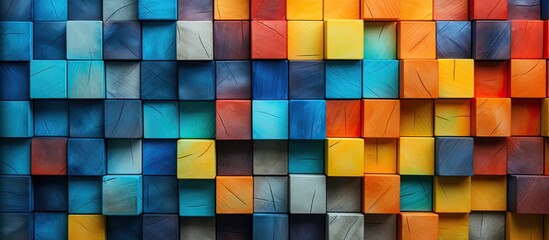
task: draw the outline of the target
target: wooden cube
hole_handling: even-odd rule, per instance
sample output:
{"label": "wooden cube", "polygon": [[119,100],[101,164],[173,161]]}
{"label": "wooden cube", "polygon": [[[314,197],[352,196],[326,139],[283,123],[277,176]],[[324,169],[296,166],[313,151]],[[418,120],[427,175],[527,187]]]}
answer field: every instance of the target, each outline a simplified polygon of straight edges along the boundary
{"label": "wooden cube", "polygon": [[363,205],[362,212],[369,214],[394,214],[400,212],[400,176],[395,174],[396,175],[369,174],[365,174],[363,178]]}
{"label": "wooden cube", "polygon": [[454,239],[469,239],[469,214],[460,214],[462,213],[455,214],[451,214],[445,213],[447,214],[439,214],[439,240]]}
{"label": "wooden cube", "polygon": [[288,159],[289,163],[289,173],[318,174],[324,173],[324,158],[325,149],[324,151],[325,141],[323,140],[290,140],[289,145]]}
{"label": "wooden cube", "polygon": [[362,132],[361,136],[365,138],[395,138],[400,136],[400,100],[362,100],[362,107],[363,111],[362,118]]}
{"label": "wooden cube", "polygon": [[356,176],[362,176],[364,172],[363,168],[364,164],[364,140],[360,138],[328,138],[326,141],[326,150],[325,171],[327,176],[345,176],[349,177]]}
{"label": "wooden cube", "polygon": [[288,139],[288,134],[289,130],[288,125],[288,100],[254,100],[252,103],[252,135],[253,139]]}
{"label": "wooden cube", "polygon": [[290,187],[289,192],[290,197],[289,204],[289,212],[292,214],[322,214],[326,213],[326,175],[302,174],[289,174],[289,183]]}
{"label": "wooden cube", "polygon": [[511,104],[511,119],[511,136],[540,136],[540,114],[541,105],[540,100],[536,99],[512,99]]}
{"label": "wooden cube", "polygon": [[401,60],[400,81],[400,98],[439,98],[439,66],[437,60]]}
{"label": "wooden cube", "polygon": [[500,2],[489,0],[474,0],[470,2],[470,12],[469,17],[470,15],[471,20],[483,20],[487,19],[500,20],[506,20],[508,15],[508,2]]}
{"label": "wooden cube", "polygon": [[507,61],[475,61],[474,73],[475,83],[475,98],[500,98],[507,97],[508,91],[507,89],[508,83],[507,77],[508,73],[508,65]]}
{"label": "wooden cube", "polygon": [[469,2],[466,0],[434,0],[433,5],[433,20],[469,20]]}
{"label": "wooden cube", "polygon": [[364,239],[380,239],[397,240],[397,215],[393,214],[369,214],[364,216],[364,235],[365,233]]}
{"label": "wooden cube", "polygon": [[470,100],[441,100],[435,100],[435,108],[434,131],[435,136],[470,136]]}
{"label": "wooden cube", "polygon": [[67,138],[33,138],[31,144],[31,175],[66,175],[67,163]]}
{"label": "wooden cube", "polygon": [[472,110],[471,135],[479,137],[485,136],[496,137],[503,137],[510,136],[511,132],[511,98],[477,98],[472,101],[471,108]]}
{"label": "wooden cube", "polygon": [[215,239],[216,235],[216,220],[214,217],[210,217],[198,218],[191,217],[187,218],[180,218],[179,225],[179,237],[185,239],[192,239],[196,238],[207,239]]}
{"label": "wooden cube", "polygon": [[[179,208],[178,195],[179,195],[178,186],[179,180],[173,176],[143,176],[143,187],[142,191],[143,205],[143,213],[179,213]],[[212,180],[209,181],[213,182]]]}
{"label": "wooden cube", "polygon": [[326,100],[326,137],[359,137],[360,133],[361,125],[360,127],[361,119],[361,100]]}
{"label": "wooden cube", "polygon": [[[5,61],[28,61],[33,59],[33,22],[3,22],[0,25],[0,31],[13,33],[14,34],[4,35],[2,38],[3,45],[0,49],[0,60]],[[32,1],[27,3],[23,3],[22,6],[26,5],[24,4],[30,5],[28,10],[32,15]],[[6,16],[10,14],[8,10],[10,5],[4,5],[8,7],[2,7],[7,9],[2,11]],[[32,18],[27,20],[32,21]],[[6,19],[3,16],[2,19]]]}
{"label": "wooden cube", "polygon": [[325,99],[326,82],[325,79],[325,61],[289,61],[289,73],[288,77],[289,83],[289,99],[316,99],[320,100]]}
{"label": "wooden cube", "polygon": [[[141,26],[140,22],[134,21],[109,21],[103,23],[103,31],[104,43],[103,41],[104,54],[103,59],[108,60],[141,60]],[[117,1],[105,1],[105,4],[116,4]],[[120,16],[125,12],[123,11],[117,11],[122,13]],[[118,17],[118,14],[113,16]]]}
{"label": "wooden cube", "polygon": [[435,158],[436,176],[473,176],[473,147],[474,145],[473,138],[467,137],[437,137],[435,140]]}
{"label": "wooden cube", "polygon": [[510,67],[509,96],[513,98],[546,98],[546,93],[547,79],[546,70],[547,64],[545,60],[513,60],[510,61]]}
{"label": "wooden cube", "polygon": [[[442,59],[440,58],[458,59],[471,58],[472,49],[471,46],[471,21],[437,21],[436,25],[437,27],[437,40],[436,44],[437,48],[437,58]],[[458,1],[451,1],[454,2],[460,2]]]}
{"label": "wooden cube", "polygon": [[249,19],[249,0],[214,0],[214,20],[245,20]]}
{"label": "wooden cube", "polygon": [[288,142],[283,140],[263,140],[261,141],[253,141],[253,175],[288,175]]}
{"label": "wooden cube", "polygon": [[400,0],[400,20],[432,20],[433,16],[433,1],[429,0]]}
{"label": "wooden cube", "polygon": [[364,239],[364,217],[362,214],[352,213],[328,213],[326,219],[326,239],[337,239],[342,236],[347,236],[351,239]]}
{"label": "wooden cube", "polygon": [[323,0],[286,0],[286,20],[322,20],[323,16]]}
{"label": "wooden cube", "polygon": [[422,136],[433,136],[433,125],[434,120],[433,115],[433,106],[434,104],[432,100],[401,100],[400,127],[400,136],[409,136],[413,137]]}
{"label": "wooden cube", "polygon": [[0,212],[31,212],[34,210],[33,185],[31,176],[2,175],[0,178],[0,191],[2,191],[0,202]]}
{"label": "wooden cube", "polygon": [[107,174],[142,174],[142,139],[109,139],[107,142]]}
{"label": "wooden cube", "polygon": [[216,103],[216,139],[227,140],[247,140],[251,139],[251,101],[247,100],[218,100]]}
{"label": "wooden cube", "polygon": [[[473,58],[476,60],[506,60],[510,59],[511,41],[511,23],[507,21],[474,21],[472,27],[472,38]],[[498,51],[494,51],[494,49],[498,49]]]}
{"label": "wooden cube", "polygon": [[435,143],[434,138],[430,137],[401,137],[399,140],[398,160],[397,169],[397,173],[401,175],[434,175]]}
{"label": "wooden cube", "polygon": [[253,161],[252,159],[253,155],[252,142],[244,140],[242,141],[216,141],[216,155],[217,174],[221,176],[230,175],[252,175],[253,171]]}
{"label": "wooden cube", "polygon": [[253,177],[241,176],[220,176],[216,178],[216,214],[249,214],[253,213],[254,204],[253,197]]}
{"label": "wooden cube", "polygon": [[30,62],[30,99],[41,99],[45,98],[50,99],[60,99],[67,98],[67,61],[63,60],[34,60]]}
{"label": "wooden cube", "polygon": [[[63,239],[67,239],[67,233],[68,217],[66,213],[62,213],[46,212],[38,213],[34,213],[34,239],[42,238]],[[10,226],[13,227],[23,223],[18,221],[14,219],[10,219],[9,222],[11,222]],[[18,224],[12,224],[15,222],[19,222]],[[4,219],[2,221],[6,222]],[[4,235],[9,237],[9,235]],[[30,222],[32,223],[32,219]]]}
{"label": "wooden cube", "polygon": [[404,21],[398,23],[398,59],[436,59],[436,26],[435,22]]}
{"label": "wooden cube", "polygon": [[146,101],[143,105],[143,126],[144,138],[153,138],[174,139],[179,138],[180,133],[179,128],[180,125],[179,120],[179,102],[175,101]]}
{"label": "wooden cube", "polygon": [[544,26],[544,22],[540,20],[512,20],[511,23],[511,58],[516,59],[534,59],[543,58],[544,43],[543,42]]}
{"label": "wooden cube", "polygon": [[471,212],[469,215],[469,235],[471,239],[505,239],[505,212]]}
{"label": "wooden cube", "polygon": [[363,60],[362,93],[362,98],[390,98],[395,99],[399,97],[399,60]]}
{"label": "wooden cube", "polygon": [[473,176],[471,179],[471,211],[507,211],[507,178],[504,176]]}
{"label": "wooden cube", "polygon": [[439,98],[474,98],[474,60],[470,59],[438,59],[439,67]]}
{"label": "wooden cube", "polygon": [[107,175],[103,177],[102,183],[103,181],[102,189],[103,193],[102,202],[102,213],[105,215],[131,215],[135,216],[141,214],[143,208],[142,204],[143,184],[143,180],[141,175]]}
{"label": "wooden cube", "polygon": [[[34,101],[34,137],[42,136],[46,137],[63,136],[68,136],[69,125],[69,110],[67,101],[49,100]],[[90,120],[88,123],[89,124],[93,123]]]}
{"label": "wooden cube", "polygon": [[364,29],[362,20],[326,20],[324,27],[324,35],[325,41],[324,45],[325,55],[325,59],[335,60],[350,59],[361,60],[363,57],[364,37],[363,33]]}
{"label": "wooden cube", "polygon": [[179,234],[179,217],[175,214],[144,214],[142,217],[142,227],[143,239],[175,239]]}
{"label": "wooden cube", "polygon": [[180,139],[177,144],[177,179],[214,179],[216,175],[216,155],[215,140],[210,140]]}
{"label": "wooden cube", "polygon": [[397,167],[397,138],[389,139],[384,139],[376,138],[374,139],[364,139],[364,173],[396,173]]}
{"label": "wooden cube", "polygon": [[[177,20],[177,0],[160,1],[154,0],[140,0],[138,6],[138,10],[139,8],[138,14],[139,20],[157,20],[155,21],[162,20]],[[96,4],[100,6],[102,4]],[[70,11],[69,14],[73,14]],[[69,11],[71,9],[69,6]],[[101,10],[98,11],[101,13]]]}
{"label": "wooden cube", "polygon": [[251,91],[252,99],[257,100],[287,100],[289,93],[289,65],[287,60],[265,61],[256,60],[252,62],[252,87]]}
{"label": "wooden cube", "polygon": [[327,194],[326,196],[327,200],[327,212],[361,212],[362,196],[362,179],[357,177],[328,177],[326,182]]}
{"label": "wooden cube", "polygon": [[286,0],[251,0],[250,4],[251,12],[251,20],[286,20]]}
{"label": "wooden cube", "polygon": [[324,59],[324,25],[322,21],[288,21],[288,60],[320,60]]}
{"label": "wooden cube", "polygon": [[288,212],[288,176],[279,176],[275,177],[267,176],[255,176],[254,179],[254,213],[284,213]]}
{"label": "wooden cube", "polygon": [[506,175],[507,171],[507,138],[498,138],[478,137],[474,139],[474,175]]}
{"label": "wooden cube", "polygon": [[177,151],[177,140],[144,140],[142,144],[143,166],[143,175],[176,175]]}
{"label": "wooden cube", "polygon": [[362,19],[360,16],[360,2],[356,0],[323,0],[323,20],[332,19]]}
{"label": "wooden cube", "polygon": [[105,100],[104,110],[104,128],[105,138],[142,138],[143,130],[142,120],[143,116],[142,111],[142,104],[140,100]]}
{"label": "wooden cube", "polygon": [[[385,60],[396,59],[397,53],[397,22],[372,22],[364,21],[364,59],[381,60]],[[390,3],[387,1],[381,2],[369,0],[364,0],[365,3],[370,2],[367,4]],[[399,3],[399,1],[391,1],[389,2],[394,2]]]}
{"label": "wooden cube", "polygon": [[507,140],[508,145],[507,174],[536,174],[538,175],[543,174],[544,150],[544,142],[543,138],[539,137],[511,137]]}
{"label": "wooden cube", "polygon": [[277,20],[279,21],[265,20],[251,21],[251,59],[287,59],[287,21]]}
{"label": "wooden cube", "polygon": [[[325,99],[359,99],[362,95],[362,91],[361,87],[362,83],[362,61],[327,61],[322,65],[325,65],[325,83]],[[305,79],[318,75],[319,74],[307,74],[308,78],[303,78]],[[313,83],[323,80],[321,76],[319,80],[312,80]],[[291,63],[290,69],[295,65]]]}
{"label": "wooden cube", "polygon": [[543,226],[544,217],[543,215],[533,214],[518,214],[510,212],[506,212],[505,230],[505,235],[507,240],[512,240],[533,239],[543,239],[544,231],[544,224]]}
{"label": "wooden cube", "polygon": [[177,33],[176,37],[177,49],[177,60],[213,60],[213,23],[210,21],[177,21]]}
{"label": "wooden cube", "polygon": [[[68,201],[67,197],[68,193],[68,182],[66,176],[32,176],[33,185],[32,183],[33,192],[28,194],[31,198],[34,198],[34,211],[39,212],[67,212],[68,208]],[[15,198],[12,200],[25,200],[23,194],[23,198]],[[14,192],[17,193],[25,194],[25,189],[20,192]],[[23,182],[19,182],[19,184],[24,184]],[[26,188],[26,185],[21,186]],[[88,191],[92,192],[93,190]],[[22,204],[26,204],[26,202]]]}
{"label": "wooden cube", "polygon": [[103,47],[102,21],[67,21],[67,32],[66,36],[67,48],[67,59],[74,60],[100,60],[103,56]]}
{"label": "wooden cube", "polygon": [[373,0],[361,0],[361,18],[365,20],[397,20],[400,16],[400,0],[377,1]]}
{"label": "wooden cube", "polygon": [[[250,26],[249,21],[214,21],[214,60],[248,60],[250,57]],[[233,1],[231,0],[220,0],[223,1]]]}
{"label": "wooden cube", "polygon": [[401,176],[400,189],[400,211],[432,211],[432,203],[433,181],[431,176]]}
{"label": "wooden cube", "polygon": [[318,140],[325,139],[326,135],[326,100],[290,100],[290,139],[299,139],[303,140],[307,139],[312,140]]}
{"label": "wooden cube", "polygon": [[508,0],[508,19],[515,20],[515,19],[536,20],[541,18],[541,0],[526,1],[522,0]]}
{"label": "wooden cube", "polygon": [[2,139],[0,142],[0,161],[5,162],[4,167],[0,167],[0,174],[5,175],[15,175],[19,174],[30,175],[30,170],[31,148],[31,139]]}
{"label": "wooden cube", "polygon": [[221,214],[216,216],[216,231],[217,239],[239,239],[243,237],[248,239],[252,239],[253,229],[253,215],[251,214],[242,215],[234,214]]}
{"label": "wooden cube", "polygon": [[437,213],[469,213],[471,210],[471,177],[449,177],[435,176],[433,196],[433,211]]}
{"label": "wooden cube", "polygon": [[281,239],[287,238],[289,234],[289,216],[286,214],[257,214],[257,213],[253,215],[253,239],[264,239],[268,238]]}
{"label": "wooden cube", "polygon": [[179,186],[178,190],[179,194],[179,203],[178,207],[179,211],[179,216],[201,217],[210,216],[215,216],[216,196],[216,184],[215,180],[179,180]]}
{"label": "wooden cube", "polygon": [[215,138],[216,122],[215,101],[180,101],[179,112],[179,138]]}
{"label": "wooden cube", "polygon": [[105,225],[106,221],[104,216],[100,215],[68,215],[68,239],[95,240],[106,240],[106,227]]}
{"label": "wooden cube", "polygon": [[326,222],[324,214],[290,214],[290,239],[308,239],[316,237],[320,239],[325,239],[325,226]]}
{"label": "wooden cube", "polygon": [[[544,23],[544,53],[543,51],[544,58],[549,58],[549,21],[547,20],[545,20]],[[549,4],[544,4],[547,6],[549,6]],[[545,0],[544,2],[546,2]]]}
{"label": "wooden cube", "polygon": [[438,239],[439,233],[439,218],[438,214],[433,213],[429,212],[421,213],[423,212],[401,212],[398,216],[398,240],[408,240],[419,239],[434,240]]}
{"label": "wooden cube", "polygon": [[549,205],[548,198],[546,195],[547,190],[549,187],[549,176],[514,175],[511,175],[508,180],[508,211],[519,214],[549,214]]}

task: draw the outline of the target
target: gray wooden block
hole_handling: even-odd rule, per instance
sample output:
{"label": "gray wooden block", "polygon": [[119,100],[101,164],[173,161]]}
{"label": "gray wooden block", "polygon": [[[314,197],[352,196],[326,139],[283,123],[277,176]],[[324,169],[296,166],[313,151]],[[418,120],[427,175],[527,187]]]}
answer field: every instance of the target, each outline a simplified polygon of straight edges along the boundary
{"label": "gray wooden block", "polygon": [[283,140],[266,140],[262,141],[253,141],[253,175],[286,175],[288,172],[288,142]]}
{"label": "gray wooden block", "polygon": [[177,21],[177,33],[176,37],[177,49],[177,60],[213,60],[213,21]]}
{"label": "gray wooden block", "polygon": [[469,215],[469,236],[470,240],[498,240],[505,239],[505,227],[506,221],[505,216],[505,212],[471,212]]}
{"label": "gray wooden block", "polygon": [[103,0],[103,21],[116,20],[123,20],[127,21],[132,20],[138,20],[138,0]]}
{"label": "gray wooden block", "polygon": [[316,213],[314,214],[326,213],[326,175],[298,174],[290,174],[289,180],[290,188],[290,213],[295,214],[309,214]]}
{"label": "gray wooden block", "polygon": [[140,62],[106,62],[106,95],[107,99],[140,99]]}
{"label": "gray wooden block", "polygon": [[362,196],[362,178],[353,177],[327,177],[327,212],[361,212]]}
{"label": "gray wooden block", "polygon": [[180,219],[180,240],[216,240],[216,226],[214,217],[184,217]]}
{"label": "gray wooden block", "polygon": [[328,213],[326,221],[326,235],[328,240],[360,240],[364,239],[364,215],[357,213]]}
{"label": "gray wooden block", "polygon": [[286,213],[288,210],[288,177],[285,176],[281,177],[268,177],[258,176],[254,178],[254,213]]}
{"label": "gray wooden block", "polygon": [[364,240],[397,240],[397,215],[391,214],[384,215],[372,214],[366,214],[364,217]]}

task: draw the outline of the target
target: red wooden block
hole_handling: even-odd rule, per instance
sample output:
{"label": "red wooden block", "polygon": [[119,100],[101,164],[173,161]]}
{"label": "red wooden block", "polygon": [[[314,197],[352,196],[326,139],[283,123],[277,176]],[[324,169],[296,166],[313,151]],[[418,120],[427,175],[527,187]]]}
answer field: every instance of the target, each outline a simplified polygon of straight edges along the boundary
{"label": "red wooden block", "polygon": [[544,141],[542,137],[510,137],[508,140],[508,153],[507,170],[508,174],[529,174],[544,175]]}
{"label": "red wooden block", "polygon": [[474,71],[475,93],[475,98],[503,98],[507,97],[507,85],[508,65],[506,61],[475,61]]}
{"label": "red wooden block", "polygon": [[474,139],[474,175],[506,175],[507,171],[507,142],[506,138],[486,138],[478,137]]}
{"label": "red wooden block", "polygon": [[67,138],[33,138],[31,146],[31,175],[66,175],[67,161]]}
{"label": "red wooden block", "polygon": [[471,0],[470,3],[470,12],[469,10],[471,20],[506,20],[508,16],[508,1],[506,0],[497,1],[493,0]]}
{"label": "red wooden block", "polygon": [[326,137],[360,137],[360,133],[361,107],[361,100],[327,100],[326,103]]}
{"label": "red wooden block", "polygon": [[516,59],[534,59],[543,58],[544,22],[540,20],[512,20],[511,23],[512,32],[511,37],[511,58]]}
{"label": "red wooden block", "polygon": [[434,10],[433,13],[433,20],[463,20],[467,21],[469,14],[468,8],[469,4],[468,5],[468,0],[434,0],[433,5]]}
{"label": "red wooden block", "polygon": [[286,0],[251,0],[251,20],[286,20]]}
{"label": "red wooden block", "polygon": [[251,26],[251,41],[252,59],[287,59],[287,21],[284,20],[280,21],[274,20],[276,21],[252,21]]}
{"label": "red wooden block", "polygon": [[511,99],[511,136],[540,136],[541,105],[541,101],[538,99]]}
{"label": "red wooden block", "polygon": [[251,140],[251,100],[218,100],[216,103],[216,139],[223,140]]}
{"label": "red wooden block", "polygon": [[549,195],[547,194],[549,191],[549,176],[533,176],[519,175],[517,176],[510,176],[508,182],[508,204],[509,208],[508,211],[521,214],[549,214]]}
{"label": "red wooden block", "polygon": [[547,21],[544,21],[544,58],[549,58],[549,20],[545,20]]}

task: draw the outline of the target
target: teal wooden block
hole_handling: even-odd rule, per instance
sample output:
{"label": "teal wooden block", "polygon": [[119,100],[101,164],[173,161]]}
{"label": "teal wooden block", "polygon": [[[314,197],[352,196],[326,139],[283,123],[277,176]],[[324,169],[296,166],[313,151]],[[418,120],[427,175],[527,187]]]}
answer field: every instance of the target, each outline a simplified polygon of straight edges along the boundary
{"label": "teal wooden block", "polygon": [[101,60],[103,55],[102,42],[103,44],[102,35],[102,21],[67,21],[66,31],[67,51],[67,59],[72,60]]}
{"label": "teal wooden block", "polygon": [[68,61],[68,98],[89,99],[101,99],[105,98],[105,80],[104,61]]}
{"label": "teal wooden block", "polygon": [[179,180],[179,216],[215,216],[215,206],[216,202],[215,193],[216,188],[215,184],[215,180]]}
{"label": "teal wooden block", "polygon": [[179,131],[180,138],[202,138],[211,139],[215,138],[216,122],[215,101],[181,101],[180,104],[180,133]]}
{"label": "teal wooden block", "polygon": [[31,102],[25,101],[0,101],[0,137],[4,138],[15,137],[24,138],[33,137],[34,133],[33,111],[33,107]]}
{"label": "teal wooden block", "polygon": [[364,59],[396,59],[397,56],[396,51],[397,47],[396,43],[397,39],[397,22],[364,22]]}
{"label": "teal wooden block", "polygon": [[140,139],[109,139],[107,142],[107,174],[142,174],[142,144]]}
{"label": "teal wooden block", "polygon": [[138,11],[139,20],[177,20],[177,0],[139,0],[139,13]]}
{"label": "teal wooden block", "polygon": [[101,177],[70,177],[68,181],[68,214],[102,214],[102,181]]}
{"label": "teal wooden block", "polygon": [[400,205],[402,211],[432,211],[432,191],[433,185],[431,176],[401,176]]}
{"label": "teal wooden block", "polygon": [[179,138],[179,105],[177,101],[146,101],[143,103],[144,125],[144,138],[157,138],[168,139]]}
{"label": "teal wooden block", "polygon": [[103,197],[102,201],[103,205],[102,209],[103,211],[103,215],[138,215],[142,213],[142,190],[143,184],[141,175],[108,175],[103,177]]}
{"label": "teal wooden block", "polygon": [[307,140],[290,140],[289,143],[289,173],[296,174],[294,173],[313,174],[324,174],[324,148],[325,144],[323,140],[317,140],[313,141]]}
{"label": "teal wooden block", "polygon": [[327,99],[360,99],[362,95],[362,65],[360,61],[325,61],[326,81],[325,86],[326,90],[325,93]]}
{"label": "teal wooden block", "polygon": [[362,98],[399,98],[399,60],[363,60],[363,77]]}
{"label": "teal wooden block", "polygon": [[45,98],[48,99],[56,99],[67,98],[67,62],[64,60],[35,60],[30,62],[30,98],[35,99]]}
{"label": "teal wooden block", "polygon": [[113,21],[117,20],[122,21],[127,21],[138,20],[138,0],[127,0],[123,1],[115,0],[103,0],[103,21],[107,21],[111,20]]}
{"label": "teal wooden block", "polygon": [[[0,61],[28,61],[33,59],[33,27],[32,22],[0,22]],[[3,15],[0,19],[4,19]],[[10,11],[8,7],[8,11],[6,14]],[[10,1],[11,4],[14,1]]]}
{"label": "teal wooden block", "polygon": [[0,139],[0,162],[3,164],[0,164],[0,174],[13,175],[30,175],[30,169],[31,143],[30,139]]}
{"label": "teal wooden block", "polygon": [[254,100],[252,103],[252,125],[253,139],[288,139],[288,100]]}
{"label": "teal wooden block", "polygon": [[142,27],[142,60],[176,60],[176,31],[177,27],[176,22],[143,22]]}

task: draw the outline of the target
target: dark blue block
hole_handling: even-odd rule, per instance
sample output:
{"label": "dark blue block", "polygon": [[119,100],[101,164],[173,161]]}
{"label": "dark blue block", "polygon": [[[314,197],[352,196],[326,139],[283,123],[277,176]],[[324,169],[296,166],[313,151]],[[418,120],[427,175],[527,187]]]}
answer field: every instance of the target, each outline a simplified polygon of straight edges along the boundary
{"label": "dark blue block", "polygon": [[0,21],[33,21],[33,0],[4,0],[0,2]]}
{"label": "dark blue block", "polygon": [[69,214],[102,214],[102,177],[70,177],[68,184],[68,210]]}
{"label": "dark blue block", "polygon": [[102,0],[68,0],[69,20],[102,20]]}
{"label": "dark blue block", "polygon": [[193,180],[189,180],[185,179],[179,181],[179,215],[182,216],[198,217],[211,216],[215,216],[216,200],[215,193],[216,189],[215,181],[207,179]]}
{"label": "dark blue block", "polygon": [[143,240],[155,240],[159,239],[168,240],[179,240],[179,228],[178,215],[166,214],[143,214]]}
{"label": "dark blue block", "polygon": [[436,149],[435,150],[435,163],[436,175],[441,176],[473,176],[473,147],[474,143],[473,138],[467,137],[437,137],[435,140]]}
{"label": "dark blue block", "polygon": [[288,99],[288,70],[288,61],[252,61],[252,99],[267,100]]}
{"label": "dark blue block", "polygon": [[104,59],[113,60],[137,60],[141,59],[141,27],[140,22],[134,21],[125,21],[121,22],[103,22],[104,42]]}
{"label": "dark blue block", "polygon": [[33,40],[32,33],[32,22],[0,22],[0,61],[28,61],[33,59],[32,40]]}
{"label": "dark blue block", "polygon": [[448,58],[452,59],[461,58],[471,58],[471,22],[467,21],[436,21],[437,31],[437,58]]}
{"label": "dark blue block", "polygon": [[472,27],[472,50],[473,48],[472,57],[476,60],[506,60],[510,59],[511,24],[509,21],[474,21]]}
{"label": "dark blue block", "polygon": [[31,140],[29,139],[0,139],[0,164],[0,174],[17,175],[29,175],[30,173]]}
{"label": "dark blue block", "polygon": [[107,216],[107,239],[112,240],[142,240],[142,216]]}
{"label": "dark blue block", "polygon": [[143,22],[142,27],[142,56],[143,60],[176,60],[176,33],[177,29],[176,22],[174,21],[172,22]]}
{"label": "dark blue block", "polygon": [[362,61],[327,61],[325,66],[326,82],[326,89],[325,93],[327,99],[360,99],[362,95]]}
{"label": "dark blue block", "polygon": [[541,19],[541,0],[508,0],[508,19],[513,20],[537,20]]}
{"label": "dark blue block", "polygon": [[312,139],[323,140],[326,136],[326,101],[322,100],[290,100],[290,139]]}
{"label": "dark blue block", "polygon": [[143,175],[176,175],[176,170],[177,141],[173,140],[143,140]]}
{"label": "dark blue block", "polygon": [[216,61],[216,99],[251,99],[251,66],[250,61]]}
{"label": "dark blue block", "polygon": [[289,239],[289,220],[288,215],[284,214],[253,214],[253,239]]}
{"label": "dark blue block", "polygon": [[0,177],[0,212],[28,212],[33,211],[33,189],[31,180],[31,176],[14,176],[4,175]]}
{"label": "dark blue block", "polygon": [[63,100],[44,100],[40,101],[34,101],[34,120],[35,136],[68,136],[69,128],[69,109],[68,102]]}
{"label": "dark blue block", "polygon": [[325,239],[325,215],[315,214],[291,214],[289,219],[290,223],[290,239],[301,239],[320,240]]}
{"label": "dark blue block", "polygon": [[33,56],[35,60],[62,60],[66,59],[66,21],[38,21],[34,22],[33,29]]}
{"label": "dark blue block", "polygon": [[0,236],[2,236],[2,239],[17,240],[33,240],[33,213],[0,213]]}
{"label": "dark blue block", "polygon": [[22,63],[10,62],[12,63],[0,63],[0,100],[7,100],[11,101],[18,100],[29,100],[30,67],[29,63],[20,62]]}
{"label": "dark blue block", "polygon": [[33,176],[34,194],[34,207],[35,211],[68,211],[68,193],[67,178],[64,176]]}
{"label": "dark blue block", "polygon": [[141,64],[141,98],[145,100],[177,100],[177,63],[174,61],[143,61]]}
{"label": "dark blue block", "polygon": [[100,100],[79,100],[77,101],[70,101],[69,108],[70,115],[69,132],[71,137],[95,137],[102,138],[104,135],[104,101]]}
{"label": "dark blue block", "polygon": [[33,13],[34,17],[34,21],[41,21],[43,20],[50,21],[48,20],[66,21],[68,16],[68,11],[67,0],[34,0]]}
{"label": "dark blue block", "polygon": [[289,99],[324,99],[325,86],[325,82],[324,61],[289,61]]}
{"label": "dark blue block", "polygon": [[549,0],[541,0],[541,15],[542,19],[546,20],[549,19]]}
{"label": "dark blue block", "polygon": [[252,239],[252,215],[223,214],[216,216],[216,239],[231,240],[239,240]]}
{"label": "dark blue block", "polygon": [[431,176],[407,176],[401,175],[400,200],[400,207],[401,211],[432,211],[433,187],[433,181]]}
{"label": "dark blue block", "polygon": [[67,239],[68,235],[68,217],[66,213],[44,212],[35,212],[34,215],[34,240],[49,240],[54,239],[63,240]]}
{"label": "dark blue block", "polygon": [[178,196],[179,192],[178,181],[176,177],[172,176],[144,176],[143,181],[143,213],[178,213],[178,209],[179,205]]}
{"label": "dark blue block", "polygon": [[106,174],[106,152],[104,139],[69,138],[67,147],[68,169],[68,175],[79,176],[101,176]]}
{"label": "dark blue block", "polygon": [[143,135],[143,129],[142,108],[140,100],[105,100],[105,138],[141,138]]}
{"label": "dark blue block", "polygon": [[207,61],[205,62],[180,62],[178,67],[179,71],[178,79],[179,85],[179,100],[215,100],[215,63],[212,61]]}

